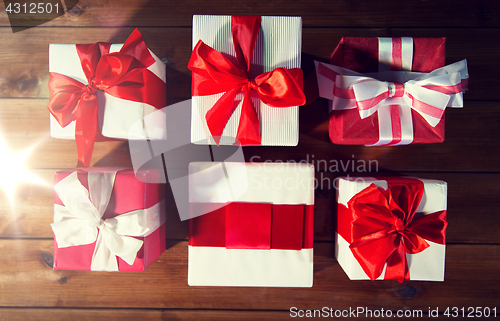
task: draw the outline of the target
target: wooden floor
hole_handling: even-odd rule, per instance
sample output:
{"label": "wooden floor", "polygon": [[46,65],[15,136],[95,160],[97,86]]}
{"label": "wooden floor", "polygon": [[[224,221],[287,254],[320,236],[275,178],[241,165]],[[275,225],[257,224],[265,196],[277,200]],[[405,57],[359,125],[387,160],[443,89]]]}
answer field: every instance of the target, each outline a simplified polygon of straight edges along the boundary
{"label": "wooden floor", "polygon": [[[11,150],[18,151],[35,146],[25,165],[48,186],[25,183],[16,188],[13,205],[6,194],[0,189],[0,320],[183,320],[200,319],[223,320],[273,320],[290,318],[290,309],[321,309],[325,307],[340,310],[361,307],[374,310],[422,310],[424,319],[433,319],[428,310],[439,308],[440,318],[451,319],[443,314],[447,308],[463,308],[467,316],[470,307],[496,308],[500,312],[500,92],[500,2],[495,0],[413,1],[309,0],[238,0],[179,0],[157,1],[125,0],[81,0],[71,12],[41,26],[13,34],[3,7],[0,16],[0,135]],[[335,204],[334,189],[316,189],[314,261],[314,287],[305,289],[269,288],[193,287],[187,286],[187,249],[188,223],[180,221],[173,205],[168,210],[167,251],[143,273],[108,273],[52,270],[52,261],[53,177],[54,171],[77,166],[75,142],[49,138],[48,88],[48,43],[65,43],[122,42],[138,26],[149,48],[167,64],[167,87],[169,103],[190,99],[190,73],[186,67],[191,53],[192,14],[298,15],[303,17],[303,67],[306,77],[311,73],[314,59],[326,61],[342,36],[389,36],[446,37],[447,64],[467,58],[470,75],[470,89],[465,96],[465,109],[446,110],[446,142],[441,144],[370,148],[359,146],[340,146],[329,143],[327,102],[321,99],[300,108],[300,141],[298,147],[277,148],[253,147],[244,149],[245,157],[259,156],[261,160],[299,160],[313,157],[317,160],[377,160],[379,172],[445,180],[449,187],[446,273],[444,282],[349,281],[334,257]],[[127,142],[107,142],[96,144],[92,165],[109,166],[131,166]],[[334,177],[349,174],[341,170],[331,173],[317,172],[318,177]]]}

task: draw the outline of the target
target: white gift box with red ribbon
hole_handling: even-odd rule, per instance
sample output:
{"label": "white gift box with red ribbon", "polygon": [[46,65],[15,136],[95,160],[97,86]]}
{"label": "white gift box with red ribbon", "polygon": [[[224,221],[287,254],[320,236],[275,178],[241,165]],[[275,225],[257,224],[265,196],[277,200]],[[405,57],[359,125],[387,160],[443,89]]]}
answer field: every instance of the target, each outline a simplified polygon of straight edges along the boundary
{"label": "white gift box with red ribbon", "polygon": [[[419,253],[413,254],[405,254],[411,280],[432,281],[443,281],[445,270],[445,259],[446,245],[433,242],[426,240],[429,245],[429,247]],[[416,212],[425,215],[447,210],[447,184],[443,181],[419,178],[418,180],[422,182],[424,187],[424,192]],[[355,178],[340,178],[338,183],[337,198],[338,207],[342,206],[349,209],[349,201],[356,195],[365,190],[372,184],[382,190],[387,190],[389,185],[387,180],[368,177],[359,177]],[[351,280],[370,280],[351,250],[349,242],[336,231],[335,236],[336,243],[335,248],[335,256],[341,267]],[[376,280],[383,280],[387,267],[387,263],[382,272]],[[340,209],[338,215],[342,215]]]}
{"label": "white gift box with red ribbon", "polygon": [[[302,22],[301,17],[262,16],[261,28],[256,41],[250,76],[254,77],[264,72],[269,72],[278,67],[289,68],[301,68]],[[263,103],[258,96],[252,93],[251,98],[259,118],[261,133],[261,146],[297,146],[299,137],[299,106],[293,106],[282,108],[271,107]],[[232,63],[236,64],[236,57],[231,30],[231,16],[205,15],[194,15],[192,44],[193,49],[200,39],[214,49],[224,54]],[[222,96],[224,93],[204,96],[192,96],[191,142],[195,144],[210,145],[216,144],[207,125],[206,114]],[[238,94],[236,98],[237,106],[226,124],[219,145],[234,145],[237,134],[241,115],[243,94]]]}
{"label": "white gift box with red ribbon", "polygon": [[[97,91],[99,129],[104,137],[120,139],[131,139],[135,140],[156,139],[154,140],[166,139],[166,108],[158,109],[146,103],[131,101],[118,98],[102,91]],[[84,84],[89,84],[83,71],[81,62],[78,55],[75,44],[49,44],[49,72],[55,72],[72,78]],[[52,115],[50,115],[50,131],[51,137],[63,139],[75,139],[75,120],[63,128]],[[165,65],[150,49],[150,53],[156,61],[156,62],[147,68],[165,83],[166,81],[166,70]],[[110,48],[110,53],[119,52],[124,44],[112,44]]]}
{"label": "white gift box with red ribbon", "polygon": [[[312,240],[313,236],[314,170],[310,164],[264,163],[190,163],[189,197],[192,208],[208,208],[210,212],[192,219],[190,223],[190,239],[188,265],[188,284],[192,286],[268,286],[291,287],[311,287],[313,282],[313,255]],[[274,216],[278,214],[271,210],[266,227],[271,230],[267,231],[267,247],[230,246],[228,232],[235,225],[229,220],[236,218],[228,213],[222,215],[222,222],[210,230],[199,230],[211,226],[192,222],[201,219],[206,223],[217,210],[223,210],[235,202],[243,206],[257,203],[261,206],[270,206],[301,207],[299,215],[299,244],[297,249],[276,249],[275,244],[268,243],[278,241],[274,234],[276,226],[268,224],[275,224]],[[240,228],[243,235],[236,235],[236,238],[254,238],[252,218]],[[218,238],[223,244],[206,246],[193,239],[204,233],[209,239]],[[279,236],[286,244],[293,236],[285,231]],[[287,220],[289,212],[281,211],[281,223]],[[245,216],[251,217],[255,213],[242,212],[240,218],[245,220]]]}

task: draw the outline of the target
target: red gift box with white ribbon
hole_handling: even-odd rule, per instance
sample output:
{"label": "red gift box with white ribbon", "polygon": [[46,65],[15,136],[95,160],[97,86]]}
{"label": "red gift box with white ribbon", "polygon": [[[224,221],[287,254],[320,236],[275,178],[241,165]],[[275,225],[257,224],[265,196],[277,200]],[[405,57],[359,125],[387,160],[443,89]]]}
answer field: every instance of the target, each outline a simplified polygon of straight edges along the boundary
{"label": "red gift box with white ribbon", "polygon": [[54,235],[54,269],[59,270],[124,271],[142,271],[162,254],[166,247],[165,224],[164,184],[150,183],[158,180],[159,174],[156,170],[141,170],[136,173],[131,169],[105,168],[97,168],[60,171],[55,174],[55,184],[54,221],[51,225]]}
{"label": "red gift box with white ribbon", "polygon": [[443,281],[445,266],[447,198],[447,186],[446,182],[436,180],[398,177],[379,178],[365,177],[340,178],[338,182],[337,198],[338,204],[336,242],[336,259],[351,280],[379,280],[388,279],[401,281],[408,280]]}
{"label": "red gift box with white ribbon", "polygon": [[268,286],[291,287],[311,287],[313,282],[314,168],[308,164],[266,163],[200,163],[190,163],[189,194],[191,218],[190,223],[188,270],[188,284],[192,286]]}
{"label": "red gift box with white ribbon", "polygon": [[467,65],[465,60],[444,67],[445,55],[445,38],[418,38],[404,37],[402,38],[343,38],[333,53],[331,59],[331,64],[316,62],[316,72],[320,97],[329,99],[330,113],[330,125],[329,130],[330,138],[333,143],[372,146],[443,142],[445,137],[444,124],[444,112],[446,107],[461,108],[463,104],[462,94],[468,84],[468,76]]}

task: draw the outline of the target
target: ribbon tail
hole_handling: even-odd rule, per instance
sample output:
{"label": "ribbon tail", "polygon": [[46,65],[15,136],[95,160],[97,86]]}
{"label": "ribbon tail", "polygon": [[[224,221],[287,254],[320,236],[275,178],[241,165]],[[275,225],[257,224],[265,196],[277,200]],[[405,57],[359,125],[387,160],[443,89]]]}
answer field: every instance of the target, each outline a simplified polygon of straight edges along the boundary
{"label": "ribbon tail", "polygon": [[211,109],[209,109],[205,117],[206,118],[208,127],[213,138],[218,146],[224,129],[228,121],[235,109],[235,102],[234,102],[236,95],[240,90],[240,87],[236,87],[226,92],[214,105]]}
{"label": "ribbon tail", "polygon": [[[130,236],[123,235],[118,233],[118,227],[125,233],[129,231],[135,234],[142,235],[147,232],[147,228],[135,227],[127,226],[127,217],[120,223],[118,218],[106,219],[104,226],[101,227],[101,230],[106,248],[110,251],[110,255],[114,261],[107,264],[110,266],[116,261],[116,257],[119,257],[129,265],[133,265],[139,251],[143,245],[143,241]],[[143,211],[134,213],[130,213],[128,223],[131,223],[129,219],[134,220],[134,215],[137,215]],[[107,260],[111,262],[111,259]]]}
{"label": "ribbon tail", "polygon": [[235,145],[248,146],[261,146],[261,141],[260,124],[256,109],[253,104],[251,100],[250,94],[250,90],[246,89],[242,105],[242,109],[236,139]]}
{"label": "ribbon tail", "polygon": [[[385,274],[384,279],[393,280],[397,280],[400,284],[405,280],[409,280],[409,270],[407,262],[403,244],[400,244],[398,247],[387,260],[387,266]],[[402,242],[402,240],[399,241]]]}
{"label": "ribbon tail", "polygon": [[77,117],[75,125],[75,137],[78,154],[78,166],[89,167],[96,137],[98,128],[97,103],[97,97],[94,95],[88,95],[85,101],[80,101],[80,117]]}
{"label": "ribbon tail", "polygon": [[93,271],[118,271],[118,267],[117,258],[113,255],[109,249],[103,236],[103,229],[101,229],[98,235],[92,259],[90,270]]}

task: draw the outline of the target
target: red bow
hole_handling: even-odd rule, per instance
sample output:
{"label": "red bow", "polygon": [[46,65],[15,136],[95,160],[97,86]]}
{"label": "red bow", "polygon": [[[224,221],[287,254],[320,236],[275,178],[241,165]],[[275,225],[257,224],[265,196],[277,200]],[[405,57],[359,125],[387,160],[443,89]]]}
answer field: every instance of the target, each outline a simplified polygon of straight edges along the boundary
{"label": "red bow", "polygon": [[277,68],[270,72],[264,73],[251,80],[249,74],[255,44],[260,27],[261,16],[232,16],[231,29],[238,63],[237,67],[221,54],[200,40],[196,45],[188,65],[189,69],[193,72],[192,95],[197,96],[211,95],[226,92],[206,114],[207,125],[216,143],[219,144],[220,138],[225,127],[234,110],[233,106],[235,98],[238,93],[243,92],[242,110],[236,138],[240,145],[261,145],[261,139],[260,126],[257,112],[250,98],[250,89],[255,90],[263,103],[273,107],[286,107],[303,105],[306,101],[303,91],[303,74],[300,68],[287,69],[283,68]]}
{"label": "red bow", "polygon": [[75,138],[78,151],[79,165],[89,166],[92,153],[98,130],[97,91],[101,90],[115,97],[127,100],[146,103],[157,108],[162,108],[166,106],[166,96],[160,93],[165,92],[165,83],[154,74],[146,69],[155,62],[137,28],[129,37],[119,52],[109,53],[111,44],[100,42],[95,44],[75,45],[80,59],[83,71],[89,84],[84,84],[70,77],[57,73],[49,73],[49,88],[50,100],[47,108],[63,128],[75,120]]}
{"label": "red bow", "polygon": [[400,281],[409,280],[409,271],[405,253],[416,254],[426,249],[429,245],[426,240],[445,245],[445,233],[447,225],[445,210],[415,218],[414,217],[424,191],[423,183],[415,179],[398,179],[395,183],[389,182],[388,190],[382,191],[373,184],[356,195],[349,201],[348,206],[352,213],[352,241],[350,247],[353,254],[367,275],[373,280],[379,277],[387,263],[385,278]]}

